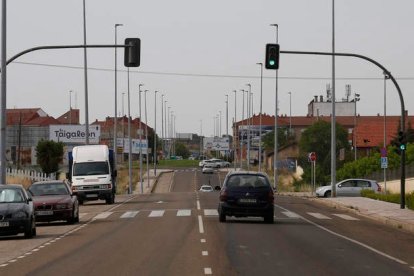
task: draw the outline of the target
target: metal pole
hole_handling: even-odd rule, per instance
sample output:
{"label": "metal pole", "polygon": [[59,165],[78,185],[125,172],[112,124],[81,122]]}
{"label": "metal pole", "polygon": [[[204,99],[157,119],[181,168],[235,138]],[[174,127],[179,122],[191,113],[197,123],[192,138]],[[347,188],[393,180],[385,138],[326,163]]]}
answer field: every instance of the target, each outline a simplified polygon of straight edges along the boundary
{"label": "metal pole", "polygon": [[[115,73],[115,84],[114,103],[115,107],[114,114],[114,131],[113,146],[114,164],[114,168],[116,171],[117,163],[117,115],[117,47],[115,47]],[[115,27],[115,45],[117,45],[117,27],[122,26],[124,26],[121,24],[115,24],[114,29]]]}
{"label": "metal pole", "polygon": [[292,134],[292,116],[291,112],[292,108],[291,101],[291,94],[293,93],[289,92],[288,91],[289,97],[289,138]]}
{"label": "metal pole", "polygon": [[[229,139],[228,128],[228,94],[224,95],[226,96],[226,103],[225,101],[226,105],[226,138]],[[230,150],[226,151],[226,161],[228,161],[229,151]]]}
{"label": "metal pole", "polygon": [[239,132],[237,122],[237,91],[235,90],[233,90],[235,96],[234,115],[234,122],[233,126],[234,128],[233,147],[234,152],[233,156],[234,160],[233,159],[234,165],[234,169],[236,170],[237,149],[237,144],[240,137],[239,136]]}
{"label": "metal pole", "polygon": [[[389,77],[387,73],[385,71],[384,74],[384,148],[387,149],[387,141],[386,134],[387,136],[386,125],[386,82]],[[387,193],[387,168],[384,168],[384,191],[386,195]]]}
{"label": "metal pole", "polygon": [[331,191],[332,189],[331,197],[336,197],[336,128],[335,105],[335,100],[336,102],[335,95],[335,0],[332,0],[332,54],[333,52],[332,59],[332,101],[331,99],[332,105],[331,131]]}
{"label": "metal pole", "polygon": [[161,124],[162,122],[161,138],[162,136],[161,141],[162,153],[162,157],[164,157],[164,109],[163,111],[164,107],[164,94],[162,94],[161,97],[161,117],[162,121]]}
{"label": "metal pole", "polygon": [[144,97],[145,115],[145,133],[147,149],[146,154],[146,161],[147,179],[147,188],[149,188],[149,154],[148,149],[149,151],[148,145],[149,141],[148,136],[148,129],[147,112],[147,101],[146,97],[148,90],[145,90],[144,93]]}
{"label": "metal pole", "polygon": [[141,104],[141,86],[143,86],[143,84],[139,84],[139,116],[140,120],[139,125],[139,154],[140,180],[141,193],[143,194],[143,175],[142,168],[143,164],[142,155],[142,127]]}
{"label": "metal pole", "polygon": [[6,8],[7,0],[2,0],[2,19],[1,26],[2,30],[1,37],[1,114],[0,119],[1,123],[0,142],[1,143],[0,148],[0,183],[6,184],[6,122],[6,105],[7,85],[6,87],[7,79],[7,71],[6,67],[7,57],[7,45],[6,43],[7,39],[6,30],[7,22],[6,17],[7,13]]}
{"label": "metal pole", "polygon": [[[278,144],[278,121],[277,123],[278,115],[278,70],[276,70],[275,73],[275,111],[274,132],[274,189],[278,188],[277,187],[278,181],[277,162]],[[276,44],[278,44],[278,24],[272,24],[270,25],[276,27]]]}
{"label": "metal pole", "polygon": [[157,124],[156,126],[157,120],[156,106],[157,99],[157,95],[158,91],[154,91],[154,117],[155,115],[154,124],[154,155],[153,156],[154,160],[154,176],[156,176],[157,151],[157,134],[156,136],[157,130]]}
{"label": "metal pole", "polygon": [[[127,91],[128,97],[128,141],[129,145],[128,160],[129,184],[129,194],[132,194],[132,149],[131,130],[131,125],[130,106],[130,81],[129,66],[127,69],[127,80],[128,87]],[[115,156],[115,151],[114,154]]]}
{"label": "metal pole", "polygon": [[248,106],[247,107],[247,121],[248,125],[247,134],[247,170],[250,170],[250,138],[251,140],[250,131],[250,126],[251,120],[250,122],[251,116],[251,84],[247,84],[250,90],[246,91],[248,96],[247,101]]}
{"label": "metal pole", "polygon": [[71,89],[69,92],[69,123],[71,126],[72,122],[72,115],[71,100],[71,95],[73,91]]}
{"label": "metal pole", "polygon": [[259,156],[258,154],[259,162],[259,172],[261,171],[262,155],[262,141],[261,143],[262,135],[262,97],[263,75],[263,63],[257,63],[255,64],[260,65],[261,69],[260,78],[260,105],[259,124]]}
{"label": "metal pole", "polygon": [[[88,88],[87,67],[87,50],[88,49],[84,48],[84,75],[85,83],[84,81],[85,89],[85,144],[88,145],[89,143],[89,126],[88,105]],[[84,39],[84,45],[86,45],[86,13],[85,0],[83,0],[83,19]]]}
{"label": "metal pole", "polygon": [[243,159],[243,150],[244,134],[243,135],[244,127],[244,94],[245,94],[243,89],[241,89],[242,94],[243,98],[242,105],[242,120],[241,124],[242,124],[241,132],[240,155],[240,168],[243,169],[243,163],[242,165]]}

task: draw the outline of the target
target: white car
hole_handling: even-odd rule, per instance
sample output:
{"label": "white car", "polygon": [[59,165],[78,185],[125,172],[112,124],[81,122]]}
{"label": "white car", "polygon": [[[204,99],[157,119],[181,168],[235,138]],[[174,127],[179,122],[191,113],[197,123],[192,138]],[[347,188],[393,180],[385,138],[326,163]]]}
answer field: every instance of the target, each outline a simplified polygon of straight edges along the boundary
{"label": "white car", "polygon": [[[381,193],[381,186],[377,182],[373,180],[361,179],[348,179],[340,181],[336,185],[336,196],[361,196],[361,190],[366,189],[372,190],[376,193]],[[331,185],[326,186],[322,186],[316,189],[316,195],[319,197],[331,197]]]}
{"label": "white car", "polygon": [[200,192],[211,192],[213,191],[213,187],[209,185],[202,185],[200,189]]}
{"label": "white car", "polygon": [[214,158],[209,160],[210,161],[213,163],[214,163],[214,167],[219,168],[229,167],[230,165],[230,163],[221,159]]}
{"label": "white car", "polygon": [[207,163],[203,166],[202,171],[203,175],[205,173],[214,173],[214,169],[213,164],[209,163]]}

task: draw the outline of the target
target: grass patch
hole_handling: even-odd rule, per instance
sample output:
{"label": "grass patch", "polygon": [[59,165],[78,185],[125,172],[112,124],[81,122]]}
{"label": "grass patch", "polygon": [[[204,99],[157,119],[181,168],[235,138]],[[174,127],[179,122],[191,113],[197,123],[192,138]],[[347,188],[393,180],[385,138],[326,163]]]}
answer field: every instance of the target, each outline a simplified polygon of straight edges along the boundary
{"label": "grass patch", "polygon": [[[361,196],[384,201],[399,204],[401,203],[400,196],[401,198],[400,194],[393,193],[381,194],[375,193],[374,191],[370,190],[364,190],[361,192]],[[408,209],[414,210],[414,192],[409,193],[411,194],[406,194],[405,199],[405,203]]]}

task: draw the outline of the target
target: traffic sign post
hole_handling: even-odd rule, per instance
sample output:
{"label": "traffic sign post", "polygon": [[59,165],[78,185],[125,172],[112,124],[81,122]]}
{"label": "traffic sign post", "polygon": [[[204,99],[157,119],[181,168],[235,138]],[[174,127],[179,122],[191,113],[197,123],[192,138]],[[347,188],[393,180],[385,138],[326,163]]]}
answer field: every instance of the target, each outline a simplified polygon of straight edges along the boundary
{"label": "traffic sign post", "polygon": [[312,196],[314,192],[316,187],[316,154],[315,152],[311,152],[308,154],[308,158],[311,163],[311,178],[312,192]]}
{"label": "traffic sign post", "polygon": [[384,169],[388,168],[388,158],[386,157],[381,157],[381,168]]}

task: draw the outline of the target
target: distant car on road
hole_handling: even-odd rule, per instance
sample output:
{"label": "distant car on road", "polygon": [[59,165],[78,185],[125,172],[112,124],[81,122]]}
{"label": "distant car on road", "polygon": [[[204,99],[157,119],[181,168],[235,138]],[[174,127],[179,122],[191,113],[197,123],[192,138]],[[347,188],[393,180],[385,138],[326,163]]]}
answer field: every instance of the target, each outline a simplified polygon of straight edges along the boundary
{"label": "distant car on road", "polygon": [[28,189],[28,192],[32,195],[36,217],[36,221],[47,222],[64,220],[71,224],[79,222],[79,203],[76,195],[73,194],[69,185],[65,180],[56,180],[54,181],[42,181],[33,183]]}
{"label": "distant car on road", "polygon": [[207,173],[211,173],[210,174],[214,173],[214,168],[212,163],[207,163],[203,166],[202,171],[203,174]]}
{"label": "distant car on road", "polygon": [[263,217],[265,222],[270,223],[274,223],[274,193],[267,175],[260,172],[236,171],[227,174],[220,192],[218,210],[220,222],[226,222],[226,216],[245,217],[251,216],[254,217]]}
{"label": "distant car on road", "polygon": [[5,185],[0,185],[0,235],[16,235],[23,232],[25,238],[31,238],[36,236],[36,221],[33,204],[32,200],[25,190],[22,185],[14,184],[9,184]]}
{"label": "distant car on road", "polygon": [[[377,182],[373,180],[361,179],[348,179],[340,181],[336,185],[336,196],[361,196],[361,191],[365,189],[372,190],[377,193],[381,192],[381,186]],[[322,186],[316,189],[316,195],[319,197],[331,197],[332,189],[331,185],[327,186]]]}
{"label": "distant car on road", "polygon": [[221,159],[214,158],[209,160],[214,163],[216,168],[222,168],[229,167],[230,165],[230,163]]}
{"label": "distant car on road", "polygon": [[211,192],[213,191],[213,187],[210,185],[202,185],[200,189],[201,192]]}

